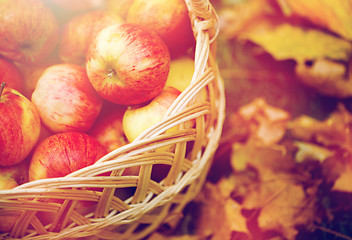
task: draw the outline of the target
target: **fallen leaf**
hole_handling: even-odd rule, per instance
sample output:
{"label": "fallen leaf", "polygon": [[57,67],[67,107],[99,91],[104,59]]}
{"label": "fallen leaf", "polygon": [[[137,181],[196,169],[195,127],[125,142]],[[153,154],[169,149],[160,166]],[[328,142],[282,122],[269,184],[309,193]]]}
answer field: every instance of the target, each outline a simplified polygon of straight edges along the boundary
{"label": "fallen leaf", "polygon": [[316,144],[308,143],[307,142],[295,141],[294,144],[298,149],[298,150],[295,156],[296,162],[301,163],[305,161],[306,160],[318,160],[319,162],[323,162],[330,157],[334,155],[334,151],[330,150],[327,148],[320,146]]}
{"label": "fallen leaf", "polygon": [[195,235],[179,235],[181,236],[176,235],[172,236],[168,235],[164,235],[164,234],[157,232],[155,232],[151,234],[147,239],[152,240],[201,240],[201,238],[199,236]]}
{"label": "fallen leaf", "polygon": [[304,63],[309,60],[322,59],[327,59],[348,62],[352,53],[352,46],[350,42],[327,33],[323,31],[318,30],[301,26],[296,26],[283,21],[273,21],[270,19],[262,19],[257,25],[243,31],[239,37],[253,42],[260,46],[277,60],[285,60],[292,59],[299,63]]}
{"label": "fallen leaf", "polygon": [[288,130],[292,135],[296,139],[319,144],[326,147],[336,147],[340,149],[344,149],[348,151],[348,152],[352,152],[352,114],[340,103],[337,108],[328,118],[324,120],[320,120],[304,115],[298,117],[289,123],[288,124]]}
{"label": "fallen leaf", "polygon": [[243,106],[239,109],[238,113],[247,123],[248,127],[250,130],[250,136],[248,141],[253,142],[259,143],[265,145],[272,145],[280,141],[285,133],[286,129],[286,125],[290,118],[290,115],[285,111],[281,109],[273,107],[267,104],[265,100],[261,98],[257,98],[247,105]]}
{"label": "fallen leaf", "polygon": [[299,79],[306,85],[317,89],[320,93],[324,95],[342,98],[352,97],[352,75],[347,73],[346,63],[340,62],[324,59],[318,59],[313,61],[301,62],[298,63],[295,68],[295,72]]}
{"label": "fallen leaf", "polygon": [[276,15],[277,11],[268,0],[250,0],[246,1],[236,1],[235,3],[227,4],[227,6],[220,9],[218,13],[220,18],[220,25],[222,34],[221,36],[225,38],[230,39],[238,36],[240,32],[259,21],[264,17]]}
{"label": "fallen leaf", "polygon": [[197,200],[201,202],[201,213],[197,221],[197,235],[204,239],[205,237],[209,237],[209,239],[217,240],[230,239],[232,231],[248,233],[248,230],[246,224],[246,218],[241,213],[241,206],[230,197],[231,190],[229,191],[220,191],[221,186],[233,186],[233,179],[224,178],[217,184],[207,183]]}
{"label": "fallen leaf", "polygon": [[352,193],[352,169],[351,165],[347,165],[340,173],[337,179],[336,179],[332,188],[332,191],[340,191]]}
{"label": "fallen leaf", "polygon": [[352,2],[349,0],[312,0],[308,1],[304,0],[277,0],[281,6],[284,13],[288,16],[299,16],[305,18],[309,20],[314,24],[318,26],[323,27],[333,32],[334,32],[347,39],[352,40],[352,14],[351,16],[352,8]]}

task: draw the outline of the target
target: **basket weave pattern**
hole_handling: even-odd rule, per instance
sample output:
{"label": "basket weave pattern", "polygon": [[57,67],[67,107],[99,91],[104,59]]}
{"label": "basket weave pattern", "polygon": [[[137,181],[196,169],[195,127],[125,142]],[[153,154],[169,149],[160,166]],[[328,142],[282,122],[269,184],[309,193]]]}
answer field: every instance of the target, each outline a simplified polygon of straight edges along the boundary
{"label": "basket weave pattern", "polygon": [[[39,180],[23,184],[13,189],[0,191],[0,216],[14,216],[17,220],[11,232],[0,235],[0,239],[74,239],[83,237],[89,239],[141,239],[154,230],[163,223],[174,224],[180,219],[182,210],[186,204],[194,198],[202,186],[212,161],[213,155],[218,145],[224,119],[225,103],[223,84],[214,59],[215,39],[218,32],[218,21],[216,13],[208,0],[185,0],[196,39],[195,58],[194,57],[195,69],[191,84],[176,100],[170,108],[163,121],[148,129],[133,142],[109,153],[93,165],[74,172],[64,177]],[[166,175],[156,180],[153,174],[161,169],[167,169]],[[207,94],[207,101],[199,101],[199,94],[204,88]],[[125,174],[128,169],[139,167],[138,175]],[[79,206],[88,203],[90,211],[81,212]],[[46,222],[41,220],[40,215],[53,216]],[[176,126],[178,131],[165,131]],[[189,127],[189,121],[194,121],[193,127]]]}

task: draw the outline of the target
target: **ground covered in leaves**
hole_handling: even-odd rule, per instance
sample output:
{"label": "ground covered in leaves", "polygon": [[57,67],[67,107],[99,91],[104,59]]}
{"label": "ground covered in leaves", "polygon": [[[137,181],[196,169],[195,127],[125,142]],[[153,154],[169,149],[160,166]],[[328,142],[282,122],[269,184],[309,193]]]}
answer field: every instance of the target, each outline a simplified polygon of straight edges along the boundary
{"label": "ground covered in leaves", "polygon": [[285,240],[325,240],[352,239],[352,57],[352,2],[347,0],[214,0],[212,2],[220,16],[221,32],[218,38],[218,64],[226,86],[227,112],[222,138],[206,183],[200,194],[185,208],[181,222],[171,230],[163,226],[148,239],[167,239],[262,240],[266,239]]}

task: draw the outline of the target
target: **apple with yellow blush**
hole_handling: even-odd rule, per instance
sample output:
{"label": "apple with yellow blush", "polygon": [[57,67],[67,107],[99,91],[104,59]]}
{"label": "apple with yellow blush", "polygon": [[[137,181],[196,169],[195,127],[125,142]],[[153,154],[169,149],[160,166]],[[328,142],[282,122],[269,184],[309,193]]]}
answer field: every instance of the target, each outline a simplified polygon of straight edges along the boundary
{"label": "apple with yellow blush", "polygon": [[17,164],[24,160],[35,146],[39,136],[41,123],[39,115],[36,108],[32,102],[17,91],[11,88],[5,86],[6,84],[2,83],[0,89],[0,113],[1,117],[0,126],[0,166],[9,166]]}
{"label": "apple with yellow blush", "polygon": [[165,87],[161,94],[154,98],[153,100],[146,104],[131,106],[126,110],[123,119],[123,129],[126,136],[129,141],[132,142],[142,133],[149,128],[158,123],[162,120],[172,103],[174,102],[181,92],[173,87]]}

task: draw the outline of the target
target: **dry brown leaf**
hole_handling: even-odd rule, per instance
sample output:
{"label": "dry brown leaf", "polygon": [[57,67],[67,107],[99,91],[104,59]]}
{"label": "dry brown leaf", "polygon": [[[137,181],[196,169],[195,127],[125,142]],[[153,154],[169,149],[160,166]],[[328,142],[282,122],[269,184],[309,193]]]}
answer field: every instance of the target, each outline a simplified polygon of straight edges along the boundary
{"label": "dry brown leaf", "polygon": [[306,160],[318,160],[319,162],[323,162],[330,157],[334,156],[334,151],[328,149],[319,145],[300,141],[295,141],[294,144],[298,149],[295,158],[298,163],[304,162]]}
{"label": "dry brown leaf", "polygon": [[272,145],[280,141],[285,133],[286,129],[286,125],[290,118],[289,114],[285,111],[268,105],[264,99],[259,98],[244,106],[239,109],[238,114],[246,121],[248,126],[249,126],[250,132],[249,142],[253,142],[259,144],[268,145]]}
{"label": "dry brown leaf", "polygon": [[[247,233],[248,231],[245,217],[241,213],[241,208],[239,204],[233,200],[230,196],[231,191],[228,187],[233,186],[234,183],[232,179],[223,178],[217,185],[207,182],[197,201],[201,201],[201,214],[197,221],[197,235],[202,238],[209,237],[214,240],[230,239],[232,231]],[[222,186],[227,186],[227,191],[221,190]]]}
{"label": "dry brown leaf", "polygon": [[352,96],[352,75],[347,73],[347,69],[345,64],[341,62],[338,62],[326,59],[318,59],[314,61],[302,62],[298,63],[295,68],[295,72],[299,79],[306,85],[314,88],[318,90],[321,94],[329,96],[344,98]]}
{"label": "dry brown leaf", "polygon": [[[308,224],[313,222],[315,211],[315,196],[316,186],[309,189],[304,189],[296,174],[292,173],[296,165],[291,157],[287,155],[283,148],[265,146],[256,146],[252,144],[238,144],[234,148],[232,156],[232,164],[235,169],[234,180],[234,188],[232,195],[242,199],[241,205],[242,209],[260,211],[257,219],[259,227],[261,231],[275,231],[280,233],[287,239],[294,239],[298,232],[296,228],[297,225]],[[249,177],[253,168],[257,174],[252,173],[253,177]],[[238,174],[239,170],[243,174]]]}
{"label": "dry brown leaf", "polygon": [[269,2],[271,2],[267,0],[247,0],[249,1],[237,2],[229,7],[225,7],[220,9],[219,13],[221,26],[222,37],[229,38],[233,38],[238,36],[240,32],[254,24],[259,21],[266,16],[277,15],[276,11]]}
{"label": "dry brown leaf", "polygon": [[352,13],[352,2],[348,0],[286,0],[277,0],[280,5],[282,6],[283,12],[290,16],[290,15],[294,15],[306,18],[316,25],[323,27],[344,37],[347,39],[352,40]]}
{"label": "dry brown leaf", "polygon": [[289,128],[293,136],[297,139],[305,141],[306,142],[295,142],[299,149],[296,155],[296,160],[315,159],[324,162],[323,167],[325,174],[326,181],[333,183],[332,191],[352,192],[352,115],[344,106],[340,104],[337,109],[327,119],[320,121],[307,116],[302,116],[294,120],[289,124]]}
{"label": "dry brown leaf", "polygon": [[337,179],[336,179],[332,188],[333,191],[340,191],[352,193],[352,166],[348,165],[340,172],[340,173]]}
{"label": "dry brown leaf", "polygon": [[336,111],[331,114],[328,118],[322,121],[313,118],[308,116],[302,116],[295,119],[288,124],[288,128],[292,135],[297,139],[309,142],[317,143],[323,146],[329,147],[334,146],[352,152],[352,128],[351,130],[352,122],[352,114],[346,110],[346,109],[343,105],[339,105]]}

